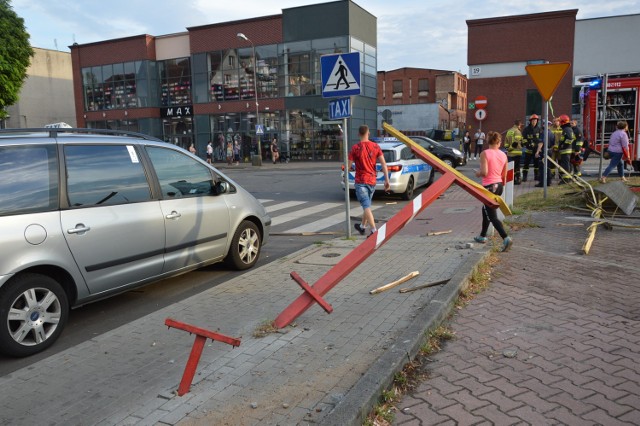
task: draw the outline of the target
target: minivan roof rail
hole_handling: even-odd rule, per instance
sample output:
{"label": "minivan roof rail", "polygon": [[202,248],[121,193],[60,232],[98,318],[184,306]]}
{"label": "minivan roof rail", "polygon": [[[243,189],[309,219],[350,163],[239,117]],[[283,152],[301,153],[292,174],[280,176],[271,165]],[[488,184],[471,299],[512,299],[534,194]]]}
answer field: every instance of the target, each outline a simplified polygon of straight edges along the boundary
{"label": "minivan roof rail", "polygon": [[50,138],[56,138],[60,133],[95,134],[135,137],[146,140],[161,141],[161,140],[155,137],[136,132],[121,130],[101,129],[79,128],[46,128],[20,128],[0,129],[0,134],[13,134],[36,133],[48,133]]}

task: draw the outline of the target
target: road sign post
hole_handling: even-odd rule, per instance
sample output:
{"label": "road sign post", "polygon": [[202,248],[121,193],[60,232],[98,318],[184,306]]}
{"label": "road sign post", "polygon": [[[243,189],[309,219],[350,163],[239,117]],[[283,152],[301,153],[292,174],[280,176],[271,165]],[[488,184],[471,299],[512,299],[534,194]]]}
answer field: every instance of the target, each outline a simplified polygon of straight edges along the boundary
{"label": "road sign post", "polygon": [[361,94],[360,52],[351,53],[325,55],[320,57],[321,63],[322,97],[327,98],[343,98],[329,101],[330,119],[335,120],[342,118],[343,122],[343,140],[344,174],[346,217],[345,225],[347,238],[351,238],[349,179],[350,166],[348,156],[348,122],[347,118],[351,117],[351,101],[349,97]]}

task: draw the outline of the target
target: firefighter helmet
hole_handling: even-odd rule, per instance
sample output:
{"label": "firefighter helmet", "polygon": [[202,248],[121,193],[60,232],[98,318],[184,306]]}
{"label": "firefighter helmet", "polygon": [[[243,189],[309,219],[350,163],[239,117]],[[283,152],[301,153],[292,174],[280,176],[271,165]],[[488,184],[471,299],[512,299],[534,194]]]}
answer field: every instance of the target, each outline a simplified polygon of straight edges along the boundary
{"label": "firefighter helmet", "polygon": [[529,121],[531,121],[535,119],[536,120],[540,119],[538,118],[540,117],[536,114],[532,114],[529,118]]}
{"label": "firefighter helmet", "polygon": [[570,119],[568,115],[564,114],[558,117],[559,121],[560,124],[562,125],[566,124],[570,122]]}

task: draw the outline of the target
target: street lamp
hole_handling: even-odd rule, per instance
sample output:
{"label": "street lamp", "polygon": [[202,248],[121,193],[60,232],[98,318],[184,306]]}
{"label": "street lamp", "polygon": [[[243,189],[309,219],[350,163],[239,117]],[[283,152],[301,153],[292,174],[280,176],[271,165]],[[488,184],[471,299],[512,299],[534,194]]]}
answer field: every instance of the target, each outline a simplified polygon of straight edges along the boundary
{"label": "street lamp", "polygon": [[[253,75],[254,87],[255,102],[256,112],[256,125],[260,124],[259,123],[259,112],[258,108],[259,106],[258,102],[257,81],[257,67],[255,47],[254,43],[243,33],[237,33],[237,37],[238,39],[247,41],[251,43],[252,49],[253,65],[253,69],[254,77]],[[262,159],[261,140],[260,135],[257,134],[257,127],[256,129],[256,135],[257,141],[258,153],[260,160],[260,166],[262,163]]]}

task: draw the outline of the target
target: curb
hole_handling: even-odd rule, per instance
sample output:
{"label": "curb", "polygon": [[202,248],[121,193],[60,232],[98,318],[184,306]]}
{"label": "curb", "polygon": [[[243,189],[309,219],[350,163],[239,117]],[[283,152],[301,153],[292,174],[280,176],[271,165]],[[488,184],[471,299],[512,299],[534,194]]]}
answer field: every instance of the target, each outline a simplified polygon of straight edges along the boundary
{"label": "curb", "polygon": [[473,254],[464,262],[446,285],[438,291],[434,297],[398,337],[395,344],[388,349],[368,370],[345,396],[327,415],[323,420],[323,424],[339,426],[347,425],[361,426],[369,413],[378,401],[382,391],[390,387],[393,382],[396,373],[402,370],[407,362],[415,358],[426,339],[427,332],[436,327],[448,316],[461,290],[465,288],[477,267],[490,253],[490,249],[485,249]]}

